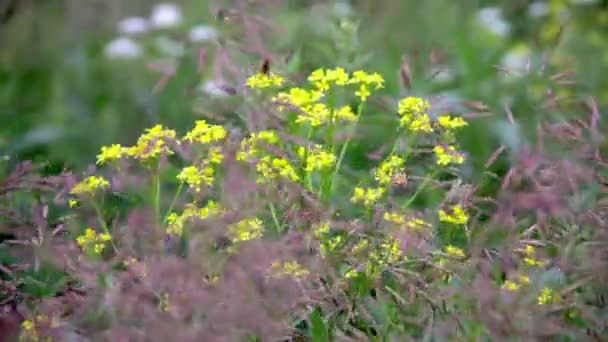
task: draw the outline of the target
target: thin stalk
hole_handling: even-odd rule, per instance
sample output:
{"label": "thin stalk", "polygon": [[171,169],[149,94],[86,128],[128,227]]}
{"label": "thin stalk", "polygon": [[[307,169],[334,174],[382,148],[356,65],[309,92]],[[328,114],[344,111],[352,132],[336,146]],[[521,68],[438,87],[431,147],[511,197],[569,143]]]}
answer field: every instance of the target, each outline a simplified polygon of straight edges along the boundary
{"label": "thin stalk", "polygon": [[100,226],[106,234],[107,234],[111,237],[110,242],[111,245],[115,253],[118,253],[118,249],[114,242],[114,240],[104,219],[103,213],[100,206],[98,204],[93,198],[91,202],[91,203],[96,213],[97,218]]}
{"label": "thin stalk", "polygon": [[409,207],[418,196],[426,187],[431,180],[436,176],[438,172],[436,172],[438,171],[434,172],[429,176],[425,177],[425,178],[421,184],[414,193],[403,206],[404,209]]}
{"label": "thin stalk", "polygon": [[169,208],[168,209],[164,216],[163,223],[166,223],[168,217],[172,211],[183,188],[184,182],[180,182],[180,183],[173,198]]}
{"label": "thin stalk", "polygon": [[278,235],[279,234],[280,234],[282,230],[278,219],[276,213],[276,209],[273,203],[269,203],[269,206],[272,218],[275,225],[275,229]]}
{"label": "thin stalk", "polygon": [[337,161],[335,170],[331,179],[331,192],[333,192],[334,184],[335,186],[335,181],[341,167],[343,159],[349,144],[354,134],[358,125],[360,117],[362,113],[364,106],[362,102],[358,107],[355,123],[351,127],[351,129],[344,144],[343,145],[341,150]]}

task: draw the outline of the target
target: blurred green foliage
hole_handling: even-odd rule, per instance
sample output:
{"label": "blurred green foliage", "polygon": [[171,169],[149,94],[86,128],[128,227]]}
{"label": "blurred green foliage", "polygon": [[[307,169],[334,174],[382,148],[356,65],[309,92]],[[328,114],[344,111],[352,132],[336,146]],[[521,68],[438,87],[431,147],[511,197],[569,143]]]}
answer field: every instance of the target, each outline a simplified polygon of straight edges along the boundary
{"label": "blurred green foliage", "polygon": [[[608,69],[608,7],[603,3],[574,5],[564,0],[537,1],[545,5],[543,15],[531,16],[530,1],[451,1],[447,0],[409,1],[355,1],[352,8],[337,1],[314,3],[293,1],[264,14],[282,28],[266,45],[272,52],[293,54],[285,72],[302,73],[318,67],[344,66],[350,69],[365,67],[388,76],[385,94],[393,96],[412,94],[439,98],[439,102],[466,112],[461,100],[476,100],[485,103],[493,115],[475,120],[461,138],[462,145],[471,155],[472,169],[478,170],[500,144],[518,148],[533,138],[538,118],[545,114],[541,106],[546,91],[556,87],[549,79],[550,74],[573,69],[575,83],[566,94],[580,100],[595,94],[602,105],[608,102],[608,81],[600,76]],[[51,162],[57,171],[65,167],[82,169],[91,163],[100,146],[112,143],[131,143],[145,127],[160,121],[183,132],[204,107],[206,114],[215,110],[212,99],[200,95],[200,82],[211,77],[215,44],[209,44],[207,68],[199,73],[197,45],[185,44],[185,53],[176,59],[176,73],[159,92],[154,92],[155,84],[163,77],[162,72],[151,70],[145,64],[167,59],[153,48],[146,48],[145,57],[132,61],[111,60],[104,55],[104,46],[116,35],[110,15],[105,26],[83,31],[71,24],[80,13],[68,10],[69,2],[41,2],[31,8],[26,6],[1,27],[0,34],[0,154],[9,156],[14,161],[28,159]],[[188,26],[201,23],[215,26],[222,32],[220,42],[224,47],[240,37],[229,23],[218,21],[206,1],[182,1],[186,20],[179,28],[162,33],[153,33],[140,39],[149,46],[157,46],[157,35],[167,36],[175,42],[186,41]],[[367,118],[368,146],[380,147],[392,112],[378,107],[379,115]],[[477,20],[480,9],[489,6],[501,7],[503,19],[511,27],[506,35],[495,34]],[[497,68],[506,56],[518,52],[530,53],[530,74],[509,77]],[[404,55],[408,62],[412,77],[412,90],[405,89],[398,74]],[[508,124],[504,111],[506,104],[510,107],[518,124],[515,128]],[[219,115],[238,110],[238,103],[222,106]],[[449,77],[432,77],[442,67]],[[260,62],[256,56],[245,60],[251,64]],[[554,110],[551,115],[568,115]]]}

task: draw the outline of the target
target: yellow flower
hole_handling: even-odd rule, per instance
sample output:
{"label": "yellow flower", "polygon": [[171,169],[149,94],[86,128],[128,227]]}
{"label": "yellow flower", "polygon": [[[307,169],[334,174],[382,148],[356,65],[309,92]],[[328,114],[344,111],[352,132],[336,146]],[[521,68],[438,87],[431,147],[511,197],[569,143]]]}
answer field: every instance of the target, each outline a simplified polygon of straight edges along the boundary
{"label": "yellow flower", "polygon": [[402,215],[398,213],[394,212],[385,212],[383,216],[384,220],[397,224],[404,224],[406,221],[405,217]]}
{"label": "yellow flower", "polygon": [[260,148],[266,145],[274,145],[278,143],[279,139],[278,134],[274,131],[270,130],[266,130],[255,133],[251,133],[250,137],[243,139],[241,142],[240,150],[237,153],[236,158],[237,160],[246,161],[252,158],[260,156],[262,152]]}
{"label": "yellow flower", "polygon": [[347,83],[352,84],[358,85],[358,89],[354,94],[364,103],[371,94],[370,87],[372,87],[376,90],[383,88],[384,84],[384,80],[380,74],[376,73],[370,74],[364,71],[360,70],[354,72],[351,79]]}
{"label": "yellow flower", "polygon": [[262,221],[256,218],[252,218],[248,219],[245,219],[233,224],[228,227],[229,236],[233,242],[239,242],[246,241],[254,239],[259,238],[263,235],[263,226]]}
{"label": "yellow flower", "polygon": [[557,301],[558,299],[556,292],[552,289],[547,287],[544,287],[541,291],[540,295],[538,296],[537,301],[539,305],[544,305],[553,303]]}
{"label": "yellow flower", "polygon": [[290,163],[287,159],[278,157],[264,156],[259,161],[256,166],[259,175],[257,181],[257,182],[261,184],[280,177],[288,179],[295,182],[299,181],[299,177],[294,167]]}
{"label": "yellow flower", "polygon": [[447,212],[443,210],[439,210],[439,217],[440,221],[445,222],[456,224],[458,225],[467,223],[469,218],[467,214],[464,210],[460,205],[456,205],[451,208],[451,213],[447,213]]}
{"label": "yellow flower", "polygon": [[226,137],[226,131],[223,126],[217,125],[209,124],[204,120],[197,120],[194,128],[184,136],[184,139],[190,142],[194,142],[195,141],[204,144],[220,141]]}
{"label": "yellow flower", "polygon": [[295,123],[303,123],[308,122],[311,126],[316,127],[328,121],[331,113],[330,109],[323,103],[317,103],[301,108],[301,113],[297,117]]}
{"label": "yellow flower", "polygon": [[392,183],[395,174],[400,171],[405,162],[403,158],[393,155],[381,163],[375,173],[375,177],[380,185],[387,185]]}
{"label": "yellow flower", "polygon": [[210,147],[208,153],[208,161],[209,163],[217,165],[222,163],[224,156],[222,152],[222,148],[220,147]]}
{"label": "yellow flower", "polygon": [[318,170],[318,171],[330,169],[335,165],[336,161],[336,157],[333,153],[322,150],[321,146],[317,145],[309,150],[306,156],[305,168],[304,168],[307,173],[311,173],[314,171]]}
{"label": "yellow flower", "polygon": [[128,154],[128,149],[118,144],[114,144],[109,146],[101,146],[101,153],[97,157],[97,165],[101,165],[120,159]]}
{"label": "yellow flower", "polygon": [[78,201],[75,199],[69,199],[68,202],[68,204],[70,208],[74,208],[78,206]]}
{"label": "yellow flower", "polygon": [[362,203],[367,207],[371,206],[380,200],[384,194],[385,190],[382,188],[368,188],[366,189],[361,187],[357,187],[354,189],[354,193],[351,198],[351,202],[356,203]]}
{"label": "yellow flower", "polygon": [[275,100],[281,102],[281,101],[289,103],[297,107],[301,108],[310,105],[319,101],[323,95],[323,93],[319,91],[315,90],[310,90],[310,91],[300,88],[295,87],[290,89],[288,93],[282,92],[278,94]]}
{"label": "yellow flower", "polygon": [[324,223],[320,223],[312,227],[314,236],[318,239],[319,239],[328,233],[329,233],[330,229],[329,223],[327,222],[322,222]]}
{"label": "yellow flower", "polygon": [[209,201],[205,207],[199,209],[193,204],[188,205],[183,211],[181,215],[174,212],[170,213],[167,218],[167,232],[174,235],[182,236],[184,227],[187,221],[194,218],[202,220],[214,216],[221,214],[223,211],[222,207],[213,201]]}
{"label": "yellow flower", "polygon": [[187,166],[178,174],[177,179],[180,181],[185,183],[189,186],[194,189],[199,193],[203,184],[210,186],[213,184],[214,178],[214,169],[210,166],[205,166],[201,168],[194,166]]}
{"label": "yellow flower", "polygon": [[506,289],[510,291],[515,291],[519,290],[520,286],[520,285],[513,281],[509,280],[508,280],[503,283],[502,288]]}
{"label": "yellow flower", "polygon": [[431,228],[431,224],[422,219],[418,218],[413,218],[408,220],[407,220],[405,224],[407,228],[418,230]]}
{"label": "yellow flower", "polygon": [[525,263],[531,266],[535,266],[542,267],[546,265],[546,263],[547,262],[536,259],[536,249],[531,245],[527,245],[525,251],[526,257],[524,257],[524,263]]}
{"label": "yellow flower", "polygon": [[421,131],[424,132],[433,132],[430,119],[428,115],[427,110],[431,108],[430,101],[417,97],[408,97],[399,101],[398,106],[398,112],[401,116],[400,121],[400,127],[406,127],[415,132]]}
{"label": "yellow flower", "polygon": [[71,193],[77,195],[93,195],[98,191],[107,189],[111,185],[108,181],[102,177],[98,176],[89,176],[76,185],[72,188]]}
{"label": "yellow flower", "polygon": [[461,117],[452,117],[449,115],[441,115],[438,119],[438,124],[442,127],[448,130],[454,130],[463,127],[467,126],[469,124]]}
{"label": "yellow flower", "polygon": [[285,80],[282,76],[277,75],[270,73],[258,73],[251,76],[247,79],[246,83],[248,87],[253,88],[261,89],[273,87],[280,87],[284,84]]}
{"label": "yellow flower", "polygon": [[344,106],[334,111],[333,115],[334,121],[340,120],[347,121],[351,122],[356,121],[357,118],[355,114],[350,106]]}
{"label": "yellow flower", "polygon": [[388,265],[394,264],[402,260],[403,258],[399,240],[392,237],[385,237],[381,242],[376,249],[372,250],[369,254],[369,262],[367,266],[367,270],[370,275],[374,276],[378,274]]}
{"label": "yellow flower", "polygon": [[97,234],[93,228],[89,227],[85,231],[84,233],[76,238],[78,244],[87,254],[98,255],[105,249],[106,242],[110,241],[112,237],[110,234],[105,233]]}
{"label": "yellow flower", "polygon": [[519,278],[521,283],[524,284],[530,284],[530,279],[529,277],[524,275],[520,275]]}
{"label": "yellow flower", "polygon": [[163,154],[174,154],[167,144],[168,141],[175,139],[176,135],[176,131],[165,128],[160,124],[146,130],[145,133],[140,136],[135,146],[133,146],[127,149],[127,154],[132,157],[142,160],[147,160],[155,158]]}
{"label": "yellow flower", "polygon": [[453,146],[449,145],[448,144],[447,149],[443,146],[439,145],[435,146],[433,150],[435,154],[437,159],[436,161],[437,165],[444,166],[451,164],[451,163],[456,164],[462,164],[464,161],[464,155],[457,151]]}
{"label": "yellow flower", "polygon": [[445,248],[445,250],[447,254],[455,257],[459,257],[461,258],[465,257],[465,254],[463,250],[459,248],[452,245],[447,245]]}
{"label": "yellow flower", "polygon": [[274,278],[290,277],[296,279],[306,277],[310,272],[296,261],[294,260],[282,262],[276,260],[271,266],[269,270],[270,276]]}

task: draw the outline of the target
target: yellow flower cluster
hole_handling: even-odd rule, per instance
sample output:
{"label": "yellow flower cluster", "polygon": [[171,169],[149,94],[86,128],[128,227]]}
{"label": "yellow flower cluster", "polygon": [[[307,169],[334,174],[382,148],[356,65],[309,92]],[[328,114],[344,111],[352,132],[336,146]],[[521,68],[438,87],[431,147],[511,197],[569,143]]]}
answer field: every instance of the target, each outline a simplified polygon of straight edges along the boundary
{"label": "yellow flower cluster", "polygon": [[465,255],[464,251],[460,248],[456,247],[452,245],[449,245],[445,246],[445,252],[449,255],[454,257],[463,258],[465,257]]}
{"label": "yellow flower cluster", "polygon": [[432,132],[433,130],[429,116],[427,112],[431,107],[430,102],[425,99],[417,97],[408,97],[399,101],[398,106],[398,112],[401,116],[400,121],[400,126],[407,128],[414,132],[422,131],[423,132]]}
{"label": "yellow flower cluster", "polygon": [[439,145],[435,146],[433,150],[437,158],[436,163],[441,166],[446,166],[450,164],[462,164],[464,161],[464,155],[456,150],[454,146],[448,145],[447,148],[443,146]]}
{"label": "yellow flower cluster", "polygon": [[285,80],[283,77],[272,73],[264,73],[260,72],[249,77],[246,82],[246,85],[251,88],[263,89],[273,87],[280,87],[284,84]]}
{"label": "yellow flower cluster", "polygon": [[410,229],[417,230],[427,229],[431,227],[430,223],[429,223],[422,219],[414,217],[410,218],[406,218],[405,216],[395,212],[384,212],[383,219],[389,222],[404,226],[405,227]]}
{"label": "yellow flower cluster", "polygon": [[395,175],[402,171],[402,168],[405,162],[403,158],[393,155],[392,155],[382,162],[375,172],[375,178],[378,183],[383,186],[388,185],[392,183]]}
{"label": "yellow flower cluster", "polygon": [[381,188],[364,188],[359,186],[355,187],[353,196],[351,198],[351,202],[356,203],[363,203],[365,207],[370,207],[376,203],[382,198],[385,193],[385,189]]}
{"label": "yellow flower cluster", "polygon": [[75,195],[94,195],[98,191],[107,189],[110,185],[109,181],[104,178],[100,176],[89,176],[77,184],[72,188],[71,193]]}
{"label": "yellow flower cluster", "polygon": [[119,159],[128,155],[129,153],[129,149],[122,146],[118,144],[113,144],[109,146],[105,146],[101,147],[101,153],[97,157],[97,164],[100,165],[106,164]]}
{"label": "yellow flower cluster", "polygon": [[367,270],[370,275],[378,275],[386,266],[394,264],[402,260],[403,258],[399,240],[390,236],[384,238],[376,248],[369,253],[369,262],[367,266]]}
{"label": "yellow flower cluster", "polygon": [[527,245],[525,251],[525,256],[523,260],[527,265],[534,266],[542,267],[546,265],[546,261],[541,261],[536,258],[536,250],[533,246],[529,245]]}
{"label": "yellow flower cluster", "polygon": [[371,73],[371,74],[361,70],[354,72],[351,79],[348,82],[348,84],[353,84],[359,86],[355,93],[355,95],[359,98],[361,102],[366,102],[368,97],[371,95],[370,87],[374,89],[374,90],[378,90],[384,87],[384,79],[380,74],[376,73]]}
{"label": "yellow flower cluster", "polygon": [[336,250],[340,246],[344,243],[344,239],[342,235],[337,235],[327,239],[321,241],[320,248],[320,253],[323,258],[324,258],[330,253]]}
{"label": "yellow flower cluster", "polygon": [[554,303],[558,301],[559,299],[558,295],[555,290],[552,289],[548,287],[544,287],[541,291],[541,292],[537,299],[537,303],[540,305],[545,305]]}
{"label": "yellow flower cluster", "polygon": [[97,234],[93,228],[90,227],[85,230],[84,234],[77,237],[76,240],[79,246],[88,254],[97,255],[101,253],[104,249],[107,242],[111,240],[111,235],[106,233]]}
{"label": "yellow flower cluster", "polygon": [[467,214],[463,208],[459,205],[456,205],[451,208],[449,213],[443,210],[438,211],[440,221],[454,224],[458,225],[462,225],[467,223],[469,218]]}
{"label": "yellow flower cluster", "polygon": [[449,115],[445,114],[447,115],[442,115],[438,117],[437,121],[439,125],[440,126],[445,129],[449,131],[458,129],[466,126],[469,124],[461,117],[453,117]]}
{"label": "yellow flower cluster", "polygon": [[336,157],[333,153],[323,150],[322,145],[316,145],[310,148],[300,147],[298,149],[298,154],[301,158],[305,158],[305,165],[304,169],[307,173],[311,173],[315,171],[320,171],[329,169],[333,167],[336,163]]}
{"label": "yellow flower cluster", "polygon": [[176,132],[174,130],[168,129],[159,124],[151,128],[146,129],[145,133],[140,136],[135,146],[127,148],[127,155],[134,158],[144,161],[150,160],[158,157],[163,154],[169,155],[174,153],[169,146],[169,142],[175,140],[176,136]]}
{"label": "yellow flower cluster", "polygon": [[256,133],[251,133],[249,137],[242,140],[241,143],[240,150],[237,152],[236,159],[242,161],[248,161],[252,158],[258,157],[262,155],[262,148],[266,146],[263,145],[274,145],[278,144],[279,140],[278,134],[274,131],[270,130],[266,130],[264,131],[260,131]]}
{"label": "yellow flower cluster", "polygon": [[280,178],[284,178],[296,182],[300,179],[295,169],[287,159],[283,158],[266,155],[261,158],[256,165],[256,169],[259,175],[256,181],[260,184],[266,183],[266,182]]}
{"label": "yellow flower cluster", "polygon": [[262,221],[257,218],[248,218],[250,219],[245,219],[230,225],[228,228],[228,232],[230,237],[233,242],[240,242],[260,238],[263,234],[264,229]]}
{"label": "yellow flower cluster", "polygon": [[277,261],[273,262],[269,270],[269,273],[272,278],[279,278],[288,277],[296,279],[306,277],[310,272],[296,261],[292,260],[290,261],[283,261],[285,262]]}
{"label": "yellow flower cluster", "polygon": [[328,222],[322,222],[312,227],[314,237],[318,239],[322,238],[324,236],[330,232],[330,226]]}
{"label": "yellow flower cluster", "polygon": [[503,283],[502,288],[511,291],[515,291],[519,290],[522,285],[528,285],[530,282],[529,276],[521,275],[519,277],[519,281],[507,280]]}
{"label": "yellow flower cluster", "polygon": [[213,216],[220,215],[223,211],[222,207],[213,201],[209,201],[205,207],[199,208],[193,204],[189,205],[183,210],[181,214],[178,214],[174,212],[169,214],[167,218],[167,233],[181,236],[186,222],[191,219],[196,219],[203,220]]}
{"label": "yellow flower cluster", "polygon": [[194,128],[184,136],[184,139],[190,142],[200,142],[198,143],[206,144],[223,140],[226,136],[226,131],[223,126],[210,124],[203,120],[197,120]]}
{"label": "yellow flower cluster", "polygon": [[203,184],[209,186],[213,184],[215,170],[210,166],[196,167],[198,166],[186,166],[177,176],[178,180],[187,184],[196,191],[200,192]]}
{"label": "yellow flower cluster", "polygon": [[318,69],[312,72],[308,78],[308,81],[317,89],[322,92],[325,92],[329,90],[331,85],[345,86],[349,83],[350,77],[348,73],[342,68],[339,67],[334,69]]}

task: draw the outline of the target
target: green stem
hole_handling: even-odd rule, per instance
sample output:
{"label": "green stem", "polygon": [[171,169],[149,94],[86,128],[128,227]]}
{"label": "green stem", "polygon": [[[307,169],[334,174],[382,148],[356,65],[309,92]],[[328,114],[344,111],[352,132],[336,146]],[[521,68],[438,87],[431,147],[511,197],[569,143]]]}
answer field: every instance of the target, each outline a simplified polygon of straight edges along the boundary
{"label": "green stem", "polygon": [[435,172],[429,176],[425,177],[425,178],[421,184],[414,193],[403,206],[404,209],[409,207],[418,196],[426,187],[429,183],[435,177],[438,172],[436,170]]}
{"label": "green stem", "polygon": [[355,132],[359,122],[360,117],[362,113],[364,106],[362,102],[358,107],[355,123],[351,127],[351,129],[344,144],[343,145],[341,150],[337,161],[335,170],[331,179],[331,183],[330,188],[333,194],[333,189],[335,185],[335,181],[341,167],[343,159],[349,144]]}
{"label": "green stem", "polygon": [[276,208],[275,208],[273,203],[269,203],[269,206],[272,218],[275,225],[275,227],[277,234],[280,234],[282,230],[278,219],[276,213]]}
{"label": "green stem", "polygon": [[173,198],[169,208],[168,209],[164,216],[163,223],[166,223],[168,217],[171,213],[183,188],[184,182],[180,182],[180,183]]}
{"label": "green stem", "polygon": [[110,242],[111,245],[115,253],[118,253],[118,249],[114,242],[114,240],[110,231],[105,221],[104,217],[103,212],[100,207],[94,199],[92,199],[91,203],[96,213],[97,218],[100,225],[104,232],[110,236],[111,237]]}
{"label": "green stem", "polygon": [[154,191],[153,199],[154,203],[153,203],[155,222],[160,223],[161,223],[160,218],[160,200],[161,194],[160,173],[160,168],[157,168],[156,172],[154,176],[154,187],[153,191]]}

